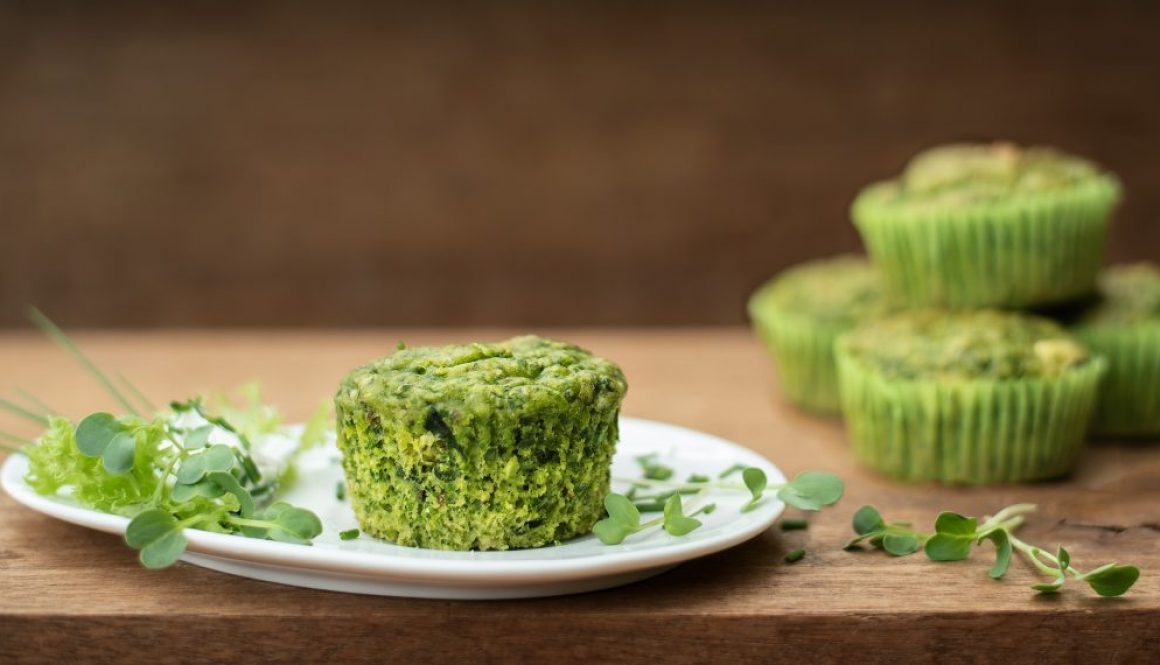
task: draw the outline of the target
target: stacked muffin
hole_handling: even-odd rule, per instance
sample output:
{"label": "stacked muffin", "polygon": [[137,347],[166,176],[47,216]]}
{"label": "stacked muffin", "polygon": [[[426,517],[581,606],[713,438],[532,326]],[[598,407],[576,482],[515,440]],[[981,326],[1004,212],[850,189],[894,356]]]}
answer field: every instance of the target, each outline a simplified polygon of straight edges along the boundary
{"label": "stacked muffin", "polygon": [[[814,412],[844,414],[855,455],[865,463],[896,478],[971,484],[1020,481],[1062,475],[1072,469],[1091,422],[1099,434],[1160,434],[1160,271],[1148,265],[1115,267],[1100,275],[1109,220],[1121,194],[1116,178],[1089,161],[1051,149],[994,144],[941,146],[914,157],[899,177],[865,187],[850,210],[872,260],[845,257],[817,261],[787,270],[757,291],[748,303],[751,319],[775,361],[784,395]],[[1026,312],[1049,307],[1057,313],[1058,323]]]}

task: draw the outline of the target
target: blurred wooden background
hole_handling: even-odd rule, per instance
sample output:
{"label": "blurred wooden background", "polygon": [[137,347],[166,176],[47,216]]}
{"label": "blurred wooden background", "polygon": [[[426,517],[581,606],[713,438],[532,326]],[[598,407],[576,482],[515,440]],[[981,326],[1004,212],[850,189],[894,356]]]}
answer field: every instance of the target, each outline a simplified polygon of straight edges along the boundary
{"label": "blurred wooden background", "polygon": [[937,141],[996,137],[1057,144],[1102,161],[1122,176],[1130,196],[1114,227],[1114,258],[1160,257],[1160,2],[1057,3],[793,2],[770,8],[747,3],[550,3],[380,7],[373,3],[2,3],[0,13],[0,326],[23,325],[25,304],[36,303],[67,326],[273,326],[492,324],[708,324],[742,322],[744,297],[760,281],[791,262],[859,245],[845,213],[858,186],[896,171],[910,153]]}

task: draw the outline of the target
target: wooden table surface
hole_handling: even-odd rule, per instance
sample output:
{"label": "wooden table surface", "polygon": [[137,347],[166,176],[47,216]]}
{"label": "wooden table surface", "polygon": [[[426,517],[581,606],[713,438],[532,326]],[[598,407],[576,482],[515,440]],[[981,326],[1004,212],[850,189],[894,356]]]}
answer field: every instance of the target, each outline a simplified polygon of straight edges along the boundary
{"label": "wooden table surface", "polygon": [[[579,343],[622,364],[630,383],[624,414],[669,421],[732,439],[765,454],[789,473],[817,467],[841,474],[848,492],[839,505],[815,518],[809,531],[783,532],[775,528],[744,545],[628,587],[568,597],[500,602],[435,601],[349,595],[287,587],[220,574],[185,564],[157,572],[143,570],[119,538],[55,521],[0,498],[0,662],[151,661],[177,656],[193,663],[231,660],[425,662],[467,657],[473,662],[734,662],[805,658],[834,660],[976,662],[981,659],[1155,662],[1160,656],[1160,447],[1145,443],[1092,445],[1084,455],[1079,472],[1067,481],[985,489],[896,484],[856,467],[848,455],[840,424],[806,417],[779,403],[766,360],[745,329],[671,330],[553,330],[541,332]],[[359,332],[110,332],[75,335],[101,365],[123,372],[158,401],[261,379],[269,398],[294,418],[304,417],[349,368],[392,350],[398,339],[414,344],[500,338],[511,331],[489,330]],[[987,578],[989,552],[966,562],[933,565],[920,555],[895,559],[878,552],[843,552],[853,511],[869,502],[891,517],[928,525],[942,508],[977,515],[1023,500],[1042,507],[1020,534],[1037,545],[1065,544],[1081,567],[1114,560],[1139,564],[1144,574],[1128,597],[1101,600],[1077,586],[1056,597],[1036,597],[1027,587],[1034,576],[1017,562],[1003,583]],[[70,416],[112,406],[94,383],[59,350],[31,333],[0,333],[0,392],[23,387]],[[792,566],[781,562],[787,550],[805,547],[807,558]],[[32,435],[18,421],[2,420],[0,428]]]}

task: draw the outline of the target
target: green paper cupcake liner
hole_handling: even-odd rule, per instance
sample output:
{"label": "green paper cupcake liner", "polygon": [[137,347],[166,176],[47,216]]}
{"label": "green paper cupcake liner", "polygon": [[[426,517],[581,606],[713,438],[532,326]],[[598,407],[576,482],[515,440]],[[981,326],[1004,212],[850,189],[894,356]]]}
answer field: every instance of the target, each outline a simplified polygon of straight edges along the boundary
{"label": "green paper cupcake liner", "polygon": [[1105,357],[1109,369],[1101,382],[1098,401],[1092,425],[1092,433],[1104,436],[1143,436],[1160,434],[1160,325],[1153,323],[1138,323],[1112,326],[1080,327],[1073,329],[1071,333],[1093,352]]}
{"label": "green paper cupcake liner", "polygon": [[838,341],[837,360],[843,414],[854,454],[861,462],[896,479],[912,481],[935,480],[950,484],[985,484],[1017,482],[1061,476],[1072,469],[1082,448],[1095,405],[1104,360],[1096,358],[1055,378],[1000,380],[888,380],[862,366],[856,359],[842,351],[842,341]]}
{"label": "green paper cupcake liner", "polygon": [[1109,216],[1120,195],[1116,180],[1103,176],[1077,185],[1065,192],[1023,197],[1003,203],[909,209],[880,202],[876,185],[865,190],[852,205],[852,215],[870,255],[883,274],[888,289],[913,306],[939,306],[955,308],[993,307],[1027,307],[1061,302],[1092,293],[1103,258]]}
{"label": "green paper cupcake liner", "polygon": [[780,389],[784,396],[794,404],[821,415],[837,415],[840,410],[836,369],[834,358],[834,342],[845,330],[807,320],[782,312],[769,316],[751,314],[758,336],[773,357]]}

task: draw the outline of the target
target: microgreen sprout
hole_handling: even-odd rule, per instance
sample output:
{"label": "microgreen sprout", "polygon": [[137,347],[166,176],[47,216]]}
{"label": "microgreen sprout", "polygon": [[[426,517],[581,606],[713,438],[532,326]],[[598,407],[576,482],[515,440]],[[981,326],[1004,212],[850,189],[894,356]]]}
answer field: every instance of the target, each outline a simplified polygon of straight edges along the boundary
{"label": "microgreen sprout", "polygon": [[[671,535],[684,536],[703,525],[695,516],[711,513],[717,506],[712,502],[690,510],[690,505],[697,505],[711,491],[734,491],[749,492],[749,498],[739,510],[746,513],[763,503],[767,491],[774,490],[777,498],[787,504],[805,510],[815,511],[839,501],[844,489],[842,481],[831,473],[810,471],[799,474],[789,482],[770,485],[764,470],[737,464],[718,475],[716,481],[704,474],[691,474],[684,482],[672,480],[674,469],[660,463],[656,454],[637,456],[636,461],[642,466],[643,478],[615,478],[629,487],[625,494],[611,493],[605,497],[606,517],[596,524],[593,533],[606,545],[619,544],[630,535],[658,526]],[[740,470],[742,483],[721,481]],[[660,517],[642,521],[641,513],[661,512]]]}
{"label": "microgreen sprout", "polygon": [[888,523],[873,506],[863,506],[854,514],[853,527],[856,537],[847,544],[847,549],[857,548],[863,541],[896,556],[906,556],[921,548],[931,561],[962,561],[970,556],[974,546],[990,541],[994,546],[997,558],[987,574],[994,579],[1001,579],[1008,570],[1013,552],[1018,551],[1039,572],[1050,579],[1034,584],[1031,588],[1041,593],[1055,593],[1061,590],[1069,577],[1087,583],[1099,596],[1118,596],[1127,592],[1139,577],[1139,570],[1135,566],[1113,563],[1105,564],[1085,573],[1072,566],[1070,553],[1060,545],[1054,554],[1027,543],[1015,536],[1014,532],[1037,507],[1033,504],[1013,504],[982,520],[951,512],[938,514],[933,534],[912,530],[907,523],[898,522]]}

